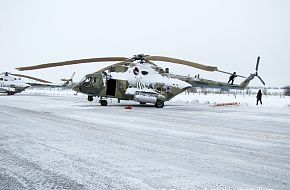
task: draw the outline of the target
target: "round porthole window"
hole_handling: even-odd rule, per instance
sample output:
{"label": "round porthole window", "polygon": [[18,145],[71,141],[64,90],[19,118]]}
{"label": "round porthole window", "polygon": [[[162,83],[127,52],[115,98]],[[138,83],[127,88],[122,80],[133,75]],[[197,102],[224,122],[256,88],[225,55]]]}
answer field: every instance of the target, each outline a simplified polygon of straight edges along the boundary
{"label": "round porthole window", "polygon": [[135,75],[138,75],[139,74],[139,70],[136,66],[133,71]]}

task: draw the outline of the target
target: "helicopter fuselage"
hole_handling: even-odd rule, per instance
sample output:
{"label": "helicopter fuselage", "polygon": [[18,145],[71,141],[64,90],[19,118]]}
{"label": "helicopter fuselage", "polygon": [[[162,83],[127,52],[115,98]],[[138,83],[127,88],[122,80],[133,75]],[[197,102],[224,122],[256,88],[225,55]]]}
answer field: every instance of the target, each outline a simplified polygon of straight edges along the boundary
{"label": "helicopter fuselage", "polygon": [[165,76],[160,73],[160,69],[161,68],[146,64],[139,63],[128,66],[112,66],[108,72],[97,72],[90,74],[86,75],[81,82],[74,86],[72,90],[86,94],[90,97],[99,96],[97,97],[105,98],[109,97],[114,98],[121,100],[134,100],[141,103],[154,103],[158,100],[167,101],[191,87],[191,84],[181,80],[174,78],[170,77],[170,75]]}

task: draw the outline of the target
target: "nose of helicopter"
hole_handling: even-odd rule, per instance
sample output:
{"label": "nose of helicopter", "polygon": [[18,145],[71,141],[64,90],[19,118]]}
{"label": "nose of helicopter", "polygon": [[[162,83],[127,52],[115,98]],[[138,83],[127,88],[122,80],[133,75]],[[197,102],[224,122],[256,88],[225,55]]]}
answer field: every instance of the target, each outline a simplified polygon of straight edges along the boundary
{"label": "nose of helicopter", "polygon": [[29,87],[31,87],[31,85],[24,83],[22,84],[21,84],[17,87],[25,89]]}
{"label": "nose of helicopter", "polygon": [[72,89],[77,92],[80,92],[80,84],[77,84],[73,86]]}

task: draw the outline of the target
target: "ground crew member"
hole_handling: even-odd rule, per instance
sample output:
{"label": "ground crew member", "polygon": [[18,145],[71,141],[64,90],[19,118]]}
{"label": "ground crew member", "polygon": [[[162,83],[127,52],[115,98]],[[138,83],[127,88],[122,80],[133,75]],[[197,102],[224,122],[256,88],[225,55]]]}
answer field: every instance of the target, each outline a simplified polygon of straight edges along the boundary
{"label": "ground crew member", "polygon": [[256,104],[257,106],[259,101],[262,106],[262,94],[261,90],[259,90],[256,97],[257,99],[257,100]]}

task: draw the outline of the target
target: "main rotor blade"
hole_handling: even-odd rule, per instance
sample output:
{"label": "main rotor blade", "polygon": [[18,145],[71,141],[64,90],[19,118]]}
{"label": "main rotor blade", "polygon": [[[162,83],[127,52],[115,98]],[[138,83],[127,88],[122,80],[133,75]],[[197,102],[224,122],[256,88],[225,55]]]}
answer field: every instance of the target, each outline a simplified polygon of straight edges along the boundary
{"label": "main rotor blade", "polygon": [[52,83],[50,82],[45,80],[30,76],[19,74],[12,74],[12,73],[9,75],[18,76],[16,77],[21,77],[30,79],[34,79],[33,80],[45,83]]}
{"label": "main rotor blade", "polygon": [[[227,74],[232,75],[232,73],[224,71],[218,70],[216,71],[219,72]],[[247,78],[247,77],[240,75],[236,75],[239,77],[243,78]]]}
{"label": "main rotor blade", "polygon": [[263,84],[264,86],[265,84],[265,83],[260,76],[257,76]]}
{"label": "main rotor blade", "polygon": [[[95,72],[102,72],[109,69],[114,66],[120,65],[124,65],[130,63],[130,62],[134,62],[134,60],[130,58],[124,61],[122,61],[118,63],[108,66],[97,71]],[[158,66],[156,64],[150,61],[146,60],[145,59],[146,62],[155,66]]]}
{"label": "main rotor blade", "polygon": [[102,72],[109,69],[114,66],[120,65],[124,65],[128,63],[134,61],[132,60],[127,58],[125,61],[122,61],[114,64],[101,69],[95,72]]}
{"label": "main rotor blade", "polygon": [[71,79],[75,76],[75,72],[74,72],[71,77],[70,79]]}
{"label": "main rotor blade", "polygon": [[51,63],[43,64],[32,66],[23,67],[15,68],[20,71],[28,70],[32,70],[46,68],[61,66],[77,64],[89,63],[96,62],[107,62],[120,61],[124,61],[128,59],[129,58],[121,57],[106,57],[102,58],[93,58],[85,59],[73,60],[61,62]]}
{"label": "main rotor blade", "polygon": [[178,64],[185,65],[199,69],[212,72],[218,70],[217,67],[208,66],[193,62],[179,59],[167,57],[159,56],[146,56],[148,57],[143,58],[148,61],[158,61],[169,62]]}
{"label": "main rotor blade", "polygon": [[258,70],[260,59],[260,57],[257,58],[256,69],[256,73]]}
{"label": "main rotor blade", "polygon": [[145,60],[146,62],[152,65],[157,67],[158,66],[154,63],[148,60]]}

